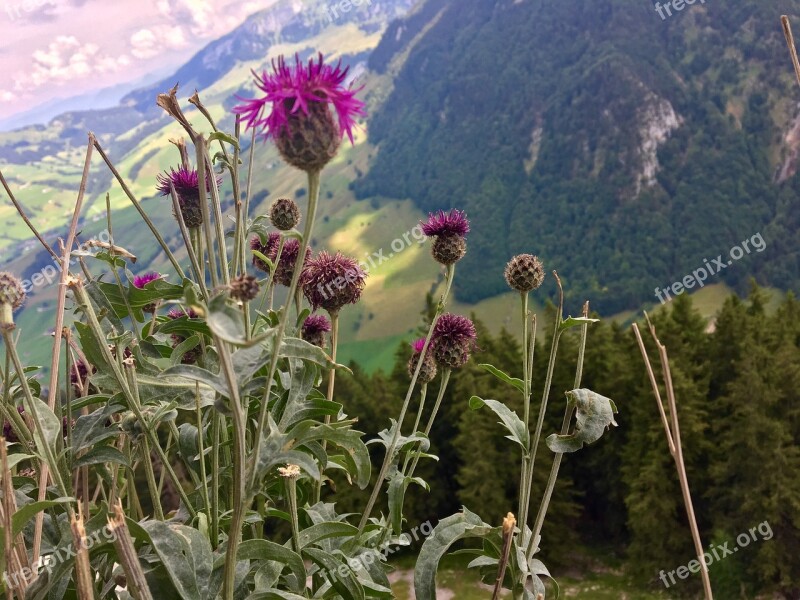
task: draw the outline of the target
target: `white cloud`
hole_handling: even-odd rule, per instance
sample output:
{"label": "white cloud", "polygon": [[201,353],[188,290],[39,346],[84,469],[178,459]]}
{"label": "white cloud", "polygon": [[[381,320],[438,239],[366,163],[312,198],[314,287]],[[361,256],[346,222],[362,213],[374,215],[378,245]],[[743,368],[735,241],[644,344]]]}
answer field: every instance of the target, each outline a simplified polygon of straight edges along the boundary
{"label": "white cloud", "polygon": [[18,73],[12,77],[14,82],[13,89],[18,92],[25,93],[49,84],[57,84],[85,77],[95,73],[104,73],[116,71],[130,63],[128,56],[110,57],[101,54],[99,45],[92,43],[82,43],[74,36],[59,35],[44,49],[38,49],[32,53],[32,65],[28,72]]}
{"label": "white cloud", "polygon": [[130,39],[131,49],[131,53],[135,57],[141,59],[147,59],[157,55],[165,49],[179,49],[185,47],[187,43],[183,30],[180,26],[158,25],[153,27],[141,29],[132,34]]}

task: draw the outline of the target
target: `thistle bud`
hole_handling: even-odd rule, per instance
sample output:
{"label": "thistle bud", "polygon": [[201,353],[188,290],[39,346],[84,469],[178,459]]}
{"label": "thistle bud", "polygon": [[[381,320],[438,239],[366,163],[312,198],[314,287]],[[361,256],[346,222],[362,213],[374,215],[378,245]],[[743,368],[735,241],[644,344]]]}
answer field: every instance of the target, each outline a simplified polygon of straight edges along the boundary
{"label": "thistle bud", "polygon": [[545,275],[543,266],[540,260],[535,256],[528,254],[521,254],[512,258],[507,265],[504,273],[506,281],[511,288],[520,292],[526,293],[536,289],[541,286]]}
{"label": "thistle bud", "polygon": [[14,326],[12,312],[21,307],[24,302],[26,295],[19,279],[10,273],[6,272],[0,272],[0,328],[12,330]]}
{"label": "thistle bud", "polygon": [[296,227],[300,220],[300,212],[296,203],[290,199],[278,199],[271,206],[269,218],[274,227],[282,231],[287,231]]}
{"label": "thistle bud", "polygon": [[256,278],[250,275],[242,275],[233,279],[230,284],[230,296],[235,300],[242,302],[249,302],[257,297],[260,288]]}
{"label": "thistle bud", "polygon": [[[418,378],[419,384],[428,384],[437,376],[437,365],[431,351],[433,349],[430,343],[422,361],[422,365],[419,372]],[[407,367],[409,377],[412,378],[422,355],[421,353],[425,343],[425,339],[420,339],[412,343],[413,352],[408,362]]]}

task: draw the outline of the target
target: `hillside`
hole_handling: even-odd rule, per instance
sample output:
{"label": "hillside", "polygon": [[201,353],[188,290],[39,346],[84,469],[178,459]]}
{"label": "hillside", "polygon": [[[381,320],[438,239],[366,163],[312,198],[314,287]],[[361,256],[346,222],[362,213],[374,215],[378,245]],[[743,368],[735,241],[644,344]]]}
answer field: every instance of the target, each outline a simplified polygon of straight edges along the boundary
{"label": "hillside", "polygon": [[501,271],[508,256],[521,251],[536,251],[569,282],[571,306],[589,296],[600,313],[611,314],[653,302],[656,285],[664,288],[760,232],[767,250],[751,253],[713,279],[743,291],[752,275],[762,284],[797,289],[800,277],[800,210],[797,204],[797,89],[788,65],[778,15],[798,13],[800,1],[770,2],[768,17],[762,2],[700,3],[664,21],[644,3],[615,0],[595,1],[427,0],[418,11],[392,26],[368,62],[375,72],[391,72],[399,57],[403,66],[395,69],[393,91],[370,122],[370,140],[381,149],[365,177],[354,185],[358,196],[412,197],[423,210],[460,206],[483,225],[470,238],[471,248],[455,281],[459,298],[473,303],[506,290]]}

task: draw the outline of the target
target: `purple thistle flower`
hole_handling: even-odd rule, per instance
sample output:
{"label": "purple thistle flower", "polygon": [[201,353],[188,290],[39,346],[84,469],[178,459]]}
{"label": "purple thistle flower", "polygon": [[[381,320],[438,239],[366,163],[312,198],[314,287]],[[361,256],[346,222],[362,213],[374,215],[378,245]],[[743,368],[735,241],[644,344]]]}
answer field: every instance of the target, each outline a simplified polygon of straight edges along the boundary
{"label": "purple thistle flower", "polygon": [[327,317],[323,315],[311,315],[305,319],[301,329],[301,338],[306,341],[320,347],[325,347],[325,333],[331,332],[331,324]]}
{"label": "purple thistle flower", "polygon": [[457,209],[453,209],[448,214],[441,210],[437,214],[430,213],[427,222],[420,222],[424,234],[429,237],[448,235],[457,235],[463,237],[470,231],[470,225],[465,213]]}
{"label": "purple thistle flower", "polygon": [[429,214],[428,220],[421,224],[423,232],[426,236],[435,238],[432,247],[432,254],[436,261],[447,266],[453,265],[465,255],[467,247],[465,236],[470,230],[470,225],[463,211],[454,209],[447,213],[441,210],[436,214]]}
{"label": "purple thistle flower", "polygon": [[[288,67],[283,56],[272,62],[272,73],[268,74],[265,69],[260,76],[253,71],[257,87],[264,93],[263,97],[250,99],[238,98],[244,102],[234,108],[233,112],[241,115],[249,128],[264,128],[264,138],[275,138],[290,129],[291,116],[301,112],[309,116],[311,103],[324,103],[332,106],[337,115],[340,138],[346,134],[353,144],[353,129],[356,123],[356,117],[365,115],[364,104],[354,96],[363,88],[354,89],[343,86],[350,67],[341,69],[341,61],[334,66],[324,64],[324,58],[320,52],[316,63],[312,57],[306,65],[300,61],[299,54],[295,56],[296,63],[294,67]],[[267,103],[272,105],[268,115],[264,115]]]}
{"label": "purple thistle flower", "polygon": [[434,359],[441,366],[452,369],[461,368],[468,360],[470,355],[476,348],[477,333],[474,325],[470,319],[459,315],[445,313],[438,319],[434,328],[432,338]]}
{"label": "purple thistle flower", "polygon": [[[431,351],[432,347],[430,343],[428,349],[423,359],[418,376],[418,383],[423,384],[430,383],[435,377],[437,373],[437,366]],[[411,343],[412,350],[413,352],[407,364],[407,370],[409,378],[413,378],[414,372],[416,371],[425,343],[425,338],[421,338]]]}
{"label": "purple thistle flower", "polygon": [[[280,242],[280,234],[277,232],[269,232],[266,243],[262,243],[261,238],[257,235],[252,238],[250,244],[252,250],[256,250],[274,262]],[[270,273],[269,266],[264,261],[255,255],[253,255],[252,263],[254,267],[266,273]]]}
{"label": "purple thistle flower", "polygon": [[162,275],[156,272],[149,272],[142,275],[134,277],[133,283],[134,287],[139,289],[143,289],[147,284],[151,282],[162,278]]}
{"label": "purple thistle flower", "polygon": [[[176,171],[173,167],[167,172],[157,175],[157,190],[164,196],[171,195],[170,184],[174,187],[177,195],[182,217],[188,229],[197,228],[202,224],[203,218],[199,194],[199,177],[196,169],[191,169],[181,166]],[[211,175],[206,172],[206,192],[211,190]],[[216,177],[217,185],[221,184],[222,178]]]}
{"label": "purple thistle flower", "polygon": [[334,256],[324,250],[315,258],[309,259],[301,276],[301,283],[304,294],[314,309],[323,308],[331,314],[336,314],[345,304],[354,304],[360,299],[367,275],[355,259],[345,256],[338,252]]}
{"label": "purple thistle flower", "polygon": [[187,317],[190,319],[196,319],[200,316],[191,308],[188,309],[188,311],[181,307],[174,309],[170,310],[167,315],[170,320],[175,320],[180,318]]}
{"label": "purple thistle flower", "polygon": [[[290,287],[300,250],[300,242],[294,238],[290,238],[285,241],[283,248],[279,257],[274,278],[275,282],[286,287]],[[301,269],[308,263],[311,253],[310,248],[306,248],[306,252],[301,267]]]}

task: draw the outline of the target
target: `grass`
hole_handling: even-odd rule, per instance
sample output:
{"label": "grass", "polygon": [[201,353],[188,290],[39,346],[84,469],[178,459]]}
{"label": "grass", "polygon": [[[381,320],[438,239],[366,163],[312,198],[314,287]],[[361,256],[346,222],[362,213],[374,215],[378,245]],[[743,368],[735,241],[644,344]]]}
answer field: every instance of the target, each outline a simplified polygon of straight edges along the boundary
{"label": "grass", "polygon": [[[586,577],[579,580],[574,578],[557,576],[560,589],[559,597],[582,600],[665,600],[671,597],[663,593],[658,593],[638,588],[628,577],[617,571],[609,572],[589,572]],[[449,556],[444,558],[440,564],[437,579],[438,592],[437,597],[458,600],[485,600],[491,596],[490,588],[479,583],[477,571],[467,569],[467,559],[459,556]],[[392,589],[397,600],[412,600],[414,557],[403,557],[394,564],[397,568],[392,577]],[[553,586],[549,586],[547,598],[555,598]],[[500,598],[510,598],[510,593],[506,592]],[[451,592],[452,596],[447,596],[445,590]]]}

